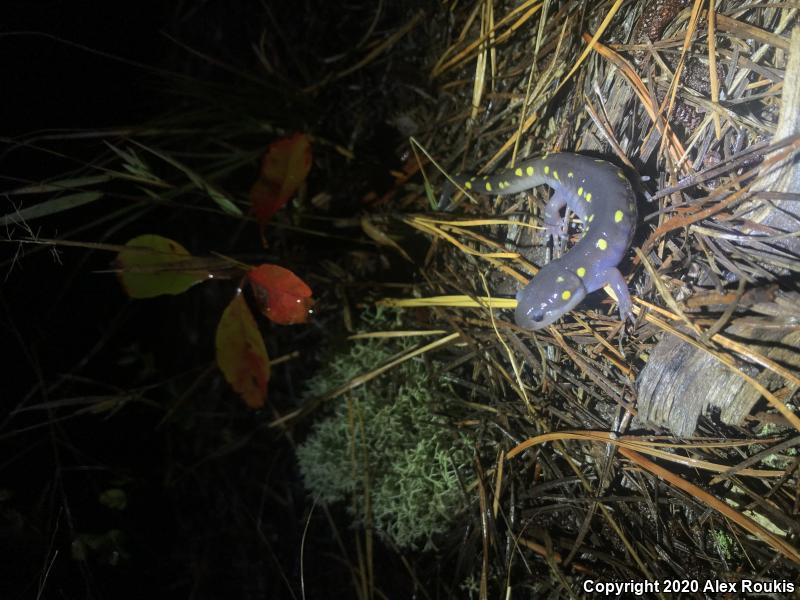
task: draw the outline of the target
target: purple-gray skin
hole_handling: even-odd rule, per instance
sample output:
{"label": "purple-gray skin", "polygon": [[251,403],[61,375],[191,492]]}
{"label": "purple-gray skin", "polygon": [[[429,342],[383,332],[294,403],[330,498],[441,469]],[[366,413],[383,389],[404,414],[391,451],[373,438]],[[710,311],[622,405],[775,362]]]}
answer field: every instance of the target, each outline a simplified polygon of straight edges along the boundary
{"label": "purple-gray skin", "polygon": [[632,318],[630,295],[626,283],[617,267],[630,245],[637,222],[636,200],[630,182],[619,168],[608,162],[570,153],[552,153],[526,161],[513,168],[488,177],[456,178],[463,187],[480,193],[501,194],[517,193],[545,183],[556,190],[544,209],[544,222],[548,234],[556,239],[563,236],[561,210],[566,206],[580,218],[583,224],[583,238],[563,256],[545,265],[529,283],[517,293],[516,322],[520,327],[537,330],[553,323],[576,307],[586,295],[609,284],[617,296],[621,319]]}

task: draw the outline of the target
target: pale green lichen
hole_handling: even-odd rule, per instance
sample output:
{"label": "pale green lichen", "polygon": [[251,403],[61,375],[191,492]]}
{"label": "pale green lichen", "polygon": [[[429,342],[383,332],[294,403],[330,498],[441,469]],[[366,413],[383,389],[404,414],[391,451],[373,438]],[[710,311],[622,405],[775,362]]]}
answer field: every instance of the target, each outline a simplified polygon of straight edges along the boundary
{"label": "pale green lichen", "polygon": [[[346,500],[356,523],[365,523],[365,490],[369,490],[372,522],[376,530],[400,547],[430,547],[435,536],[447,530],[464,505],[464,496],[458,474],[468,475],[472,451],[468,437],[449,426],[443,414],[453,403],[453,395],[446,385],[432,381],[422,358],[416,358],[402,363],[385,374],[362,385],[331,401],[331,413],[315,425],[307,440],[296,450],[306,486],[316,498],[326,503]],[[319,395],[379,366],[413,345],[410,340],[362,340],[332,357],[325,368],[308,383],[308,396]]]}
{"label": "pale green lichen", "polygon": [[727,560],[730,560],[733,556],[733,549],[735,546],[734,540],[727,531],[721,529],[713,530],[713,541],[720,555]]}

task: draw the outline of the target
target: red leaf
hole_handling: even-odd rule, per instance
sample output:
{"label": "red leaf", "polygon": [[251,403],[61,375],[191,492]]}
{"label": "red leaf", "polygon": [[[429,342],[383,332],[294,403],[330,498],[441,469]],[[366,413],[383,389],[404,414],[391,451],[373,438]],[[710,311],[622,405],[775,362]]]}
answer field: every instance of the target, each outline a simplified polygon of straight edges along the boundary
{"label": "red leaf", "polygon": [[262,264],[248,272],[248,277],[253,289],[255,297],[264,315],[274,322],[281,324],[293,324],[306,322],[309,315],[309,310],[313,303],[311,290],[302,280],[289,270],[276,265]]}
{"label": "red leaf", "polygon": [[216,357],[217,363],[225,378],[232,387],[243,399],[248,406],[255,409],[263,408],[267,392],[267,385],[270,375],[270,364],[264,343],[255,321],[241,293],[238,293],[226,308],[219,322],[216,333]]}
{"label": "red leaf", "polygon": [[260,226],[263,227],[277,211],[281,209],[296,192],[305,180],[310,169],[312,160],[310,140],[307,135],[298,133],[272,143],[263,157],[259,177],[253,185],[250,192],[252,210]]}

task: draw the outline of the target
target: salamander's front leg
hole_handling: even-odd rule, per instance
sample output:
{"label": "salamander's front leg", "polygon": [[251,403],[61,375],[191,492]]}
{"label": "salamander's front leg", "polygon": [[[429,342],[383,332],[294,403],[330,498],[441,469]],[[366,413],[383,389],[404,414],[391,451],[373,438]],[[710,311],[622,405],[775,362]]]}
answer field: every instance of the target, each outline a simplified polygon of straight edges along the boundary
{"label": "salamander's front leg", "polygon": [[606,270],[600,279],[610,285],[617,297],[620,317],[623,322],[628,319],[634,321],[634,316],[632,310],[632,302],[627,284],[624,279],[620,271],[615,267],[611,267]]}
{"label": "salamander's front leg", "polygon": [[557,189],[544,208],[544,224],[547,235],[553,239],[554,245],[558,243],[560,239],[566,236],[566,230],[563,224],[564,220],[561,215],[561,211],[567,204],[567,195]]}

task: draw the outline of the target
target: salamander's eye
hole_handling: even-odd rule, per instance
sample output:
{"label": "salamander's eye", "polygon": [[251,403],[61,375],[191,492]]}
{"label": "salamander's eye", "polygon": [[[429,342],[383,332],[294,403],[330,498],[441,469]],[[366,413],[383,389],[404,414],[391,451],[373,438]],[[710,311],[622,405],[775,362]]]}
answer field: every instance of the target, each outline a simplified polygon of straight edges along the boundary
{"label": "salamander's eye", "polygon": [[530,315],[532,321],[537,322],[537,323],[543,321],[544,317],[544,313],[542,312],[531,312]]}

